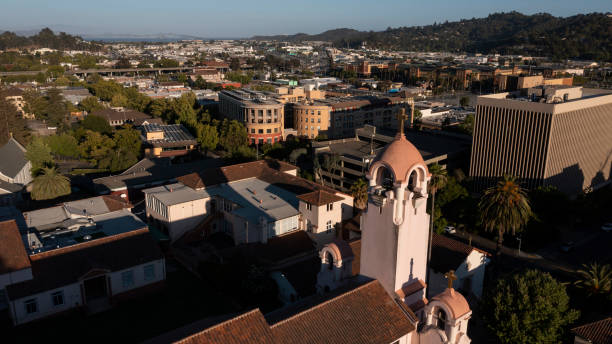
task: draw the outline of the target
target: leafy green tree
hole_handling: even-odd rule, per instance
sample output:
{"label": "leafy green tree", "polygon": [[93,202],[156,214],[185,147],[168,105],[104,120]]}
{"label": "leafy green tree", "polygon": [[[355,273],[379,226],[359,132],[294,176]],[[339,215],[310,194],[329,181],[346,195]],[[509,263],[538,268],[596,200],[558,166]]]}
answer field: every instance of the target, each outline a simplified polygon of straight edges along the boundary
{"label": "leafy green tree", "polygon": [[[428,185],[428,189],[432,196],[431,200],[430,217],[429,239],[428,242],[428,263],[431,259],[431,247],[432,243],[433,229],[435,214],[435,198],[436,194],[439,189],[443,188],[447,181],[447,171],[443,167],[436,163],[428,167],[431,176]],[[429,283],[429,274],[427,274],[427,283]]]}
{"label": "leafy green tree", "polygon": [[90,114],[83,119],[80,124],[84,129],[90,130],[104,134],[108,134],[112,133],[113,129],[112,128],[106,119],[100,116]]}
{"label": "leafy green tree", "polygon": [[154,67],[159,68],[170,68],[179,67],[179,62],[175,60],[166,58],[162,58],[154,63]]}
{"label": "leafy green tree", "polygon": [[13,103],[6,99],[2,88],[0,88],[0,146],[4,145],[9,139],[11,135],[19,142],[25,144],[30,141],[30,131],[27,127],[27,122],[22,117]]}
{"label": "leafy green tree", "polygon": [[153,99],[147,108],[147,113],[148,113],[155,117],[160,118],[166,118],[166,115],[169,110],[170,107],[168,103],[165,99]]}
{"label": "leafy green tree", "polygon": [[483,320],[496,337],[499,343],[559,343],[566,327],[579,317],[579,312],[569,308],[569,299],[564,285],[556,280],[548,273],[536,270],[528,270],[518,274],[514,274],[498,280],[495,287],[485,292],[481,305]]}
{"label": "leafy green tree", "polygon": [[51,152],[51,148],[46,144],[42,138],[38,137],[34,137],[30,143],[26,147],[26,158],[31,162],[32,166],[31,171],[34,176],[38,174],[42,168],[53,164],[53,158]]}
{"label": "leafy green tree", "polygon": [[40,175],[36,176],[33,181],[33,185],[31,193],[31,198],[34,200],[44,200],[51,199],[70,194],[71,192],[70,182],[68,178],[58,173],[57,169],[54,167],[44,167]]}
{"label": "leafy green tree", "polygon": [[145,112],[151,102],[151,98],[144,94],[140,93],[136,87],[132,87],[123,89],[123,94],[127,99],[127,103],[126,107],[136,110],[136,111]]}
{"label": "leafy green tree", "polygon": [[524,227],[532,216],[530,204],[526,192],[520,185],[516,177],[508,175],[505,175],[496,185],[486,190],[481,198],[478,206],[479,208],[481,222],[487,231],[492,231],[497,230],[498,239],[497,237],[496,257],[498,264],[500,261],[504,234],[510,231],[514,235]]}
{"label": "leafy green tree", "polygon": [[368,186],[367,182],[362,178],[360,178],[350,187],[352,197],[354,198],[354,203],[355,207],[362,210],[366,209],[367,205],[368,197],[368,191],[367,193]]}
{"label": "leafy green tree", "polygon": [[113,96],[111,100],[111,106],[114,107],[127,107],[128,105],[128,98],[124,95],[120,93],[114,95]]}
{"label": "leafy green tree", "polygon": [[473,135],[474,121],[475,119],[473,114],[468,114],[465,119],[459,126],[460,130],[465,133],[471,135]]}
{"label": "leafy green tree", "polygon": [[[246,147],[248,144],[248,135],[246,129],[243,124],[235,120],[224,119],[221,125],[220,132],[219,144],[231,155],[242,147]],[[246,152],[243,148],[242,153]]]}
{"label": "leafy green tree", "polygon": [[58,135],[52,135],[45,138],[45,141],[54,155],[58,156],[74,158],[78,158],[79,154],[80,154],[79,150],[78,143],[74,136],[65,133]]}
{"label": "leafy green tree", "polygon": [[114,68],[121,69],[128,69],[132,67],[130,62],[129,58],[123,57],[116,62]]}
{"label": "leafy green tree", "polygon": [[95,131],[87,130],[84,139],[79,145],[80,155],[91,163],[101,168],[110,168],[112,157],[111,152],[115,145],[112,139],[107,136]]}
{"label": "leafy green tree", "polygon": [[78,107],[82,110],[88,112],[86,113],[91,113],[98,110],[101,110],[105,107],[98,101],[97,97],[93,96],[90,96],[85,98],[79,103]]}
{"label": "leafy green tree", "polygon": [[216,148],[219,143],[219,138],[217,129],[215,126],[204,124],[199,123],[196,127],[197,131],[197,139],[202,149],[204,149],[206,156],[208,151],[216,149]]}
{"label": "leafy green tree", "polygon": [[578,277],[574,284],[577,287],[584,290],[588,296],[598,296],[602,295],[609,296],[612,290],[612,270],[608,264],[602,265],[595,262],[588,265],[583,263],[582,268],[576,271]]}

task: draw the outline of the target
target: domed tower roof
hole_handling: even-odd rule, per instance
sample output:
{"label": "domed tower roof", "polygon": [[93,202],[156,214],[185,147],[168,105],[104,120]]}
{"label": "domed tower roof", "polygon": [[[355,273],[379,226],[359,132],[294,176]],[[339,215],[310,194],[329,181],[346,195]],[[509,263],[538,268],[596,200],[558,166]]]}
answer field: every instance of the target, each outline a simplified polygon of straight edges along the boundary
{"label": "domed tower roof", "polygon": [[409,141],[405,137],[402,133],[398,133],[393,141],[382,150],[373,161],[369,173],[371,174],[374,169],[381,163],[393,173],[396,183],[402,183],[408,180],[408,173],[415,165],[419,164],[427,168],[422,156],[416,147]]}
{"label": "domed tower roof", "polygon": [[471,311],[470,307],[468,303],[462,294],[456,291],[452,288],[447,288],[441,293],[433,297],[431,301],[439,301],[447,305],[450,310],[451,310],[453,318],[457,319]]}

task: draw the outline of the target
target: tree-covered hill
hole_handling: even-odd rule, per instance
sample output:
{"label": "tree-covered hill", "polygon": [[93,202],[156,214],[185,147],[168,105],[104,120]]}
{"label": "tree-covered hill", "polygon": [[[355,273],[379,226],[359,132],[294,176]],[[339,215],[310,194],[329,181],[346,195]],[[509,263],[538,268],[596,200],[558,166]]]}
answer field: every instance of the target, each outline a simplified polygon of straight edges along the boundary
{"label": "tree-covered hill", "polygon": [[47,28],[41,30],[38,34],[28,37],[20,36],[12,32],[6,31],[0,35],[0,50],[15,48],[37,47],[38,48],[48,48],[60,50],[100,50],[100,45],[83,41],[81,37],[71,35],[61,32],[56,35],[53,31]]}
{"label": "tree-covered hill", "polygon": [[519,54],[542,56],[549,56],[557,59],[572,58],[612,61],[612,15],[600,13],[582,14],[564,18],[544,13],[531,15],[526,15],[516,12],[492,14],[485,18],[473,18],[454,22],[436,23],[432,25],[392,28],[378,32],[365,32],[346,29],[330,30],[317,35],[309,35],[301,34],[289,36],[253,37],[256,39],[274,39],[293,42],[309,40],[321,40],[332,41],[338,47],[349,46],[355,48],[365,43],[368,47],[410,51],[436,51],[486,53]]}

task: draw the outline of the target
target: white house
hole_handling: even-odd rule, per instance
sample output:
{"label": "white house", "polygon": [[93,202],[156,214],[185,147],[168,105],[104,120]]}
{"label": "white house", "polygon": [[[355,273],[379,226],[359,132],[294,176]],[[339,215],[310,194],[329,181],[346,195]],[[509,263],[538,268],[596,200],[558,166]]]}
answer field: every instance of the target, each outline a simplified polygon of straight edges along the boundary
{"label": "white house", "polygon": [[0,270],[0,296],[8,307],[14,324],[18,325],[66,311],[79,308],[91,313],[109,308],[119,300],[162,287],[166,276],[164,257],[145,224],[127,209],[128,205],[105,196],[89,199],[66,203],[60,206],[24,213],[23,228],[18,228],[17,222],[11,220],[0,223],[0,261],[7,262]]}
{"label": "white house", "polygon": [[26,185],[32,181],[31,170],[31,163],[25,157],[26,149],[13,138],[11,137],[6,144],[0,147],[0,180],[8,183]]}

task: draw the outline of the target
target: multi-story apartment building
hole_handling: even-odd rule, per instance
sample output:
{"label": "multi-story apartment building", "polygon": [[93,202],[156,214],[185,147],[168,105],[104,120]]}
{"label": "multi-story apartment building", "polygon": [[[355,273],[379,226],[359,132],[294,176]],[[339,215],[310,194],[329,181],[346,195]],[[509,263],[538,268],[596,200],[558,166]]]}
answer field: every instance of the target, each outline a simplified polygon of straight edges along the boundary
{"label": "multi-story apartment building", "polygon": [[82,309],[89,313],[107,309],[120,300],[162,287],[165,279],[165,262],[162,252],[150,233],[146,224],[130,212],[131,205],[111,196],[102,196],[66,203],[55,207],[31,211],[0,223],[0,296],[2,305],[7,305],[14,325],[18,325],[74,309]]}
{"label": "multi-story apartment building", "polygon": [[492,185],[497,179],[505,174],[511,174],[520,177],[528,188],[533,188],[543,185],[552,185],[569,194],[575,194],[590,188],[597,188],[609,183],[612,166],[612,94],[604,94],[585,96],[581,87],[558,86],[541,86],[529,89],[528,96],[522,98],[519,94],[501,93],[478,97],[470,165],[470,174],[475,180],[478,187],[483,188]]}
{"label": "multi-story apartment building", "polygon": [[325,134],[329,137],[338,138],[352,136],[355,129],[370,124],[382,129],[397,129],[396,113],[403,107],[407,113],[411,113],[410,108],[414,102],[411,98],[389,97],[367,97],[330,98],[323,100],[297,103],[293,105],[294,126],[299,136],[314,138],[321,134]]}
{"label": "multi-story apartment building", "polygon": [[275,98],[273,94],[243,89],[230,91],[226,90],[219,93],[219,111],[224,117],[241,122],[245,125],[250,143],[255,144],[274,143],[282,140],[284,124],[284,103]]}
{"label": "multi-story apartment building", "polygon": [[273,161],[256,161],[247,163],[211,169],[177,178],[177,183],[144,190],[148,218],[174,241],[180,239],[184,234],[193,230],[200,230],[203,235],[219,232],[224,232],[231,236],[236,244],[260,242],[265,243],[272,238],[303,229],[317,243],[324,244],[334,239],[336,224],[353,217],[353,198],[330,188],[296,177],[296,167],[285,163]]}

